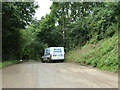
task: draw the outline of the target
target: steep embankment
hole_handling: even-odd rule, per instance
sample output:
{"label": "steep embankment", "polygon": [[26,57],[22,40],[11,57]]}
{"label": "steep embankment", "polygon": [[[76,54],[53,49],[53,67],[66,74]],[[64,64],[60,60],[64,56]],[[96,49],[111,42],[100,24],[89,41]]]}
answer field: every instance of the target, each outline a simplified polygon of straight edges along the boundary
{"label": "steep embankment", "polygon": [[109,38],[105,38],[107,39],[102,40],[96,44],[87,43],[87,44],[80,48],[80,47],[77,48],[68,52],[66,55],[66,60],[69,61],[74,61],[79,63],[83,65],[91,65],[98,68],[103,70],[107,70],[113,72],[117,72],[118,70],[118,36],[116,33],[115,35]]}

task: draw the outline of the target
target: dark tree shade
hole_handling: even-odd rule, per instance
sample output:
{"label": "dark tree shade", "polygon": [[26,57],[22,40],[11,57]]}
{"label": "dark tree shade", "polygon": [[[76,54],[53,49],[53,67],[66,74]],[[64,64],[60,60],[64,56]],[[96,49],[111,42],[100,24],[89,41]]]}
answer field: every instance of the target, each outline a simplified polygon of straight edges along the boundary
{"label": "dark tree shade", "polygon": [[25,28],[25,26],[29,24],[32,20],[32,18],[35,12],[35,8],[39,7],[34,3],[32,2],[3,2],[2,5],[2,46],[3,60],[12,59],[19,59],[20,57],[20,51],[19,53],[20,49],[19,47],[20,45],[19,41],[20,37],[20,32],[19,34],[20,29]]}

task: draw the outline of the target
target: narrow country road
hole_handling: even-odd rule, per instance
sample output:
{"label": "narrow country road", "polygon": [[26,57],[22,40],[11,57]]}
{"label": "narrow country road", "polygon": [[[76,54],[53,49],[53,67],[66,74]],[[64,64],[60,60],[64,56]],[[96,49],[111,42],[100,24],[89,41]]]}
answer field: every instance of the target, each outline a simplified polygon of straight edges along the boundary
{"label": "narrow country road", "polygon": [[81,66],[77,64],[71,63],[50,63],[32,62],[27,62],[25,63],[13,65],[7,67],[2,69],[2,88],[118,88],[118,76],[117,74],[105,71],[101,71],[91,67]]}

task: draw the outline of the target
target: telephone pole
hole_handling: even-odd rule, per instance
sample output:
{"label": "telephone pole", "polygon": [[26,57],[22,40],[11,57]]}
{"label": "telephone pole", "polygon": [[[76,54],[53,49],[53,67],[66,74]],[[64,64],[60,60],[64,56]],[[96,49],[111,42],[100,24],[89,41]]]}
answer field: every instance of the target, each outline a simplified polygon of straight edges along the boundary
{"label": "telephone pole", "polygon": [[63,47],[65,47],[65,34],[64,21],[64,3],[63,1],[62,10],[62,30],[63,34],[62,32],[63,36]]}

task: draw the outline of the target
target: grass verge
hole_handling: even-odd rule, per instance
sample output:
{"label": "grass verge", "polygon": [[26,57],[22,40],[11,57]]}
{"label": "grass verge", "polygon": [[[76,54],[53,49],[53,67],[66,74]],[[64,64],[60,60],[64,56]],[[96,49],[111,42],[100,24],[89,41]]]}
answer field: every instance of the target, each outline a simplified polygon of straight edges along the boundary
{"label": "grass verge", "polygon": [[0,62],[0,68],[1,68],[14,64],[20,63],[22,61],[18,60],[12,60],[8,61]]}
{"label": "grass verge", "polygon": [[29,62],[34,60],[21,60],[23,61],[17,60],[10,60],[8,61],[0,62],[0,68],[1,68],[11,65],[24,62]]}

